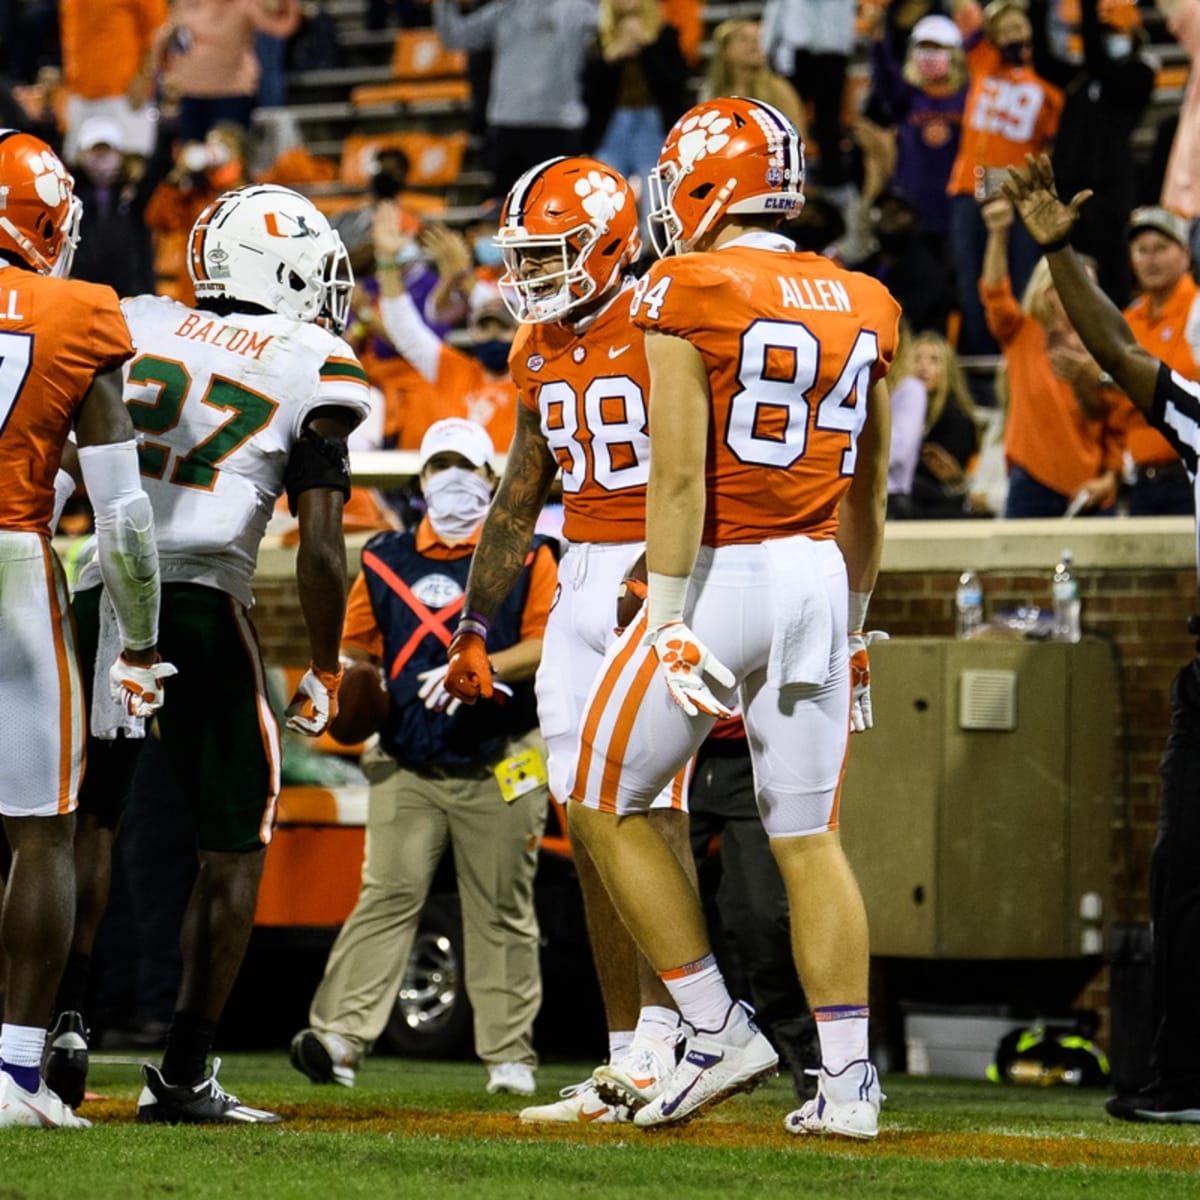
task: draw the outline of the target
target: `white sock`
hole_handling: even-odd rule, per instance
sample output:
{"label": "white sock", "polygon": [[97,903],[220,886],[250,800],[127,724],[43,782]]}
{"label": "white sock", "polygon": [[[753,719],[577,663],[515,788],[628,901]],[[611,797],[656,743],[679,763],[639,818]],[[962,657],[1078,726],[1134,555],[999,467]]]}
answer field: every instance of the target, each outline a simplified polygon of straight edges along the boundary
{"label": "white sock", "polygon": [[641,1008],[634,1036],[639,1039],[645,1039],[655,1042],[669,1042],[679,1027],[680,1020],[679,1013],[672,1009],[664,1006],[648,1005]]}
{"label": "white sock", "polygon": [[13,1066],[39,1069],[46,1040],[46,1028],[21,1026],[4,1023],[0,1029],[0,1061]]}
{"label": "white sock", "polygon": [[[684,1019],[697,1031],[715,1032],[723,1030],[734,1004],[714,958],[711,953],[701,959],[661,973],[663,981]],[[741,1031],[742,1023],[731,1022],[728,1032]]]}
{"label": "white sock", "polygon": [[866,1005],[832,1005],[815,1008],[813,1014],[816,1021],[822,1057],[822,1067],[826,1074],[837,1075],[851,1062],[866,1060],[868,1056],[868,1024],[869,1010]]}
{"label": "white sock", "polygon": [[608,1037],[609,1047],[609,1063],[615,1063],[626,1055],[632,1044],[635,1035],[633,1031],[609,1031]]}

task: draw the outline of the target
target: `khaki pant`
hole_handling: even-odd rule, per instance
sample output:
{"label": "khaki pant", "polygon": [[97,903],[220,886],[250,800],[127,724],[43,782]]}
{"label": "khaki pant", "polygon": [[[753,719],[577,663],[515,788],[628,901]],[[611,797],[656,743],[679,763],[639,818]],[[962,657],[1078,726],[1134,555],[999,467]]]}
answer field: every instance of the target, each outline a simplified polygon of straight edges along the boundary
{"label": "khaki pant", "polygon": [[[484,1063],[517,1062],[536,1065],[531,1033],[542,995],[539,959],[539,933],[533,904],[533,881],[549,795],[544,786],[505,804],[493,774],[474,770],[455,777],[433,778],[408,770],[382,755],[363,765],[372,779],[361,890],[353,912],[339,933],[310,1009],[311,1027],[343,1037],[360,1055],[365,1054],[386,1027],[411,950],[423,905],[448,839],[452,846],[463,918],[465,986],[473,1007],[476,1054]],[[533,746],[545,753],[539,733],[513,740],[502,758]]]}

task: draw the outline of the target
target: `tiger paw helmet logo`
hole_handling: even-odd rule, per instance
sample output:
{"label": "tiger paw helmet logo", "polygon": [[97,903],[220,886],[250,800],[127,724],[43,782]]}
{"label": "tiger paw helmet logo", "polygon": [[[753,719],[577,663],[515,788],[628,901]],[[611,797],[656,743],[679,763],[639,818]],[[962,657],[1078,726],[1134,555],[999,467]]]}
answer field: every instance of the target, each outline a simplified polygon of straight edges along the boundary
{"label": "tiger paw helmet logo", "polygon": [[711,109],[687,119],[682,126],[677,151],[682,165],[686,167],[709,154],[716,154],[730,142],[730,135],[726,132],[733,124],[732,118],[721,116],[717,109]]}
{"label": "tiger paw helmet logo", "polygon": [[623,209],[626,202],[626,197],[623,191],[619,190],[616,180],[593,169],[585,176],[577,180],[574,185],[574,191],[580,198],[582,208],[593,221],[606,222]]}
{"label": "tiger paw helmet logo", "polygon": [[34,187],[40,200],[49,208],[55,208],[68,199],[71,194],[71,178],[60,160],[51,151],[47,150],[34,155],[27,160],[33,176]]}

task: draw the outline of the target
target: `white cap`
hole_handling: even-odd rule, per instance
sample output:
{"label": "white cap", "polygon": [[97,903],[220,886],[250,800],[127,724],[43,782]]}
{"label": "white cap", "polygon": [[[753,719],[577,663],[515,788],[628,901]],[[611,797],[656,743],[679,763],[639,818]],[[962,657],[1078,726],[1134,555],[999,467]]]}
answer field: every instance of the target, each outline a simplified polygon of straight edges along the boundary
{"label": "white cap", "polygon": [[421,470],[433,456],[445,452],[453,452],[461,455],[476,467],[487,466],[495,470],[495,451],[491,438],[484,427],[472,421],[460,418],[448,418],[437,421],[428,428],[422,439],[419,452]]}
{"label": "white cap", "polygon": [[81,123],[78,133],[78,143],[80,151],[86,151],[94,148],[98,145],[105,144],[119,150],[124,150],[124,138],[121,126],[114,118],[97,115],[88,118]]}
{"label": "white cap", "polygon": [[957,26],[953,20],[943,15],[932,14],[921,18],[912,28],[910,36],[910,44],[929,43],[944,47],[954,48],[962,46],[962,36]]}

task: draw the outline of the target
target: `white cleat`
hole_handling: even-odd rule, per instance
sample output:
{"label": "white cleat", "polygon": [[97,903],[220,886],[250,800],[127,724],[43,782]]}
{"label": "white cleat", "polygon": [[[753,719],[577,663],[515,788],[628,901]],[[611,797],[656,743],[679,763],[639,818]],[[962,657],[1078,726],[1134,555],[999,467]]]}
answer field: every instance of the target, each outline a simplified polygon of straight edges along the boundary
{"label": "white cleat", "polygon": [[657,1097],[635,1112],[634,1123],[640,1127],[649,1127],[688,1120],[737,1093],[751,1091],[777,1074],[778,1056],[771,1044],[750,1020],[750,1010],[739,1002],[732,1006],[721,1029],[712,1032],[696,1031],[688,1037],[684,1057],[664,1082]]}
{"label": "white cleat", "polygon": [[878,1134],[880,1108],[886,1098],[880,1087],[876,1068],[867,1060],[854,1060],[835,1076],[822,1069],[818,1072],[818,1092],[816,1098],[808,1101],[785,1118],[784,1125],[792,1134],[829,1134],[861,1140],[873,1140]]}
{"label": "white cleat", "polygon": [[[593,1081],[600,1097],[612,1105],[627,1107],[632,1112],[636,1112],[657,1098],[673,1068],[673,1058],[669,1066],[654,1049],[644,1045],[639,1046],[636,1041],[629,1052],[617,1061],[599,1066],[593,1073]],[[663,1043],[663,1050],[670,1049]]]}
{"label": "white cleat", "polygon": [[489,1078],[485,1091],[490,1094],[509,1093],[532,1097],[536,1090],[536,1083],[533,1070],[527,1063],[503,1062],[496,1064],[488,1064]]}
{"label": "white cleat", "polygon": [[626,1106],[609,1104],[598,1095],[594,1079],[590,1078],[581,1083],[565,1087],[560,1093],[560,1100],[546,1105],[527,1107],[520,1112],[519,1118],[522,1123],[589,1123],[602,1124],[631,1122],[632,1114]]}
{"label": "white cleat", "polygon": [[0,1070],[0,1127],[73,1128],[84,1129],[92,1127],[89,1121],[76,1115],[44,1082],[40,1082],[37,1093],[26,1092],[7,1072]]}

